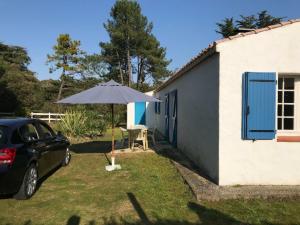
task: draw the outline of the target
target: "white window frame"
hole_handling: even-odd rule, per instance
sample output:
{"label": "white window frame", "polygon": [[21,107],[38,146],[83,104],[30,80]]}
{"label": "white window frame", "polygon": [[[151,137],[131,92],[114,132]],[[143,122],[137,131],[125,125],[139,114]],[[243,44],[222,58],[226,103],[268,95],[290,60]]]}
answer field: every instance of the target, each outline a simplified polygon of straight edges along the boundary
{"label": "white window frame", "polygon": [[[291,73],[279,73],[277,74],[277,78],[276,99],[276,124],[277,134],[281,136],[282,135],[291,136],[297,134],[295,135],[300,135],[300,123],[299,125],[300,119],[300,106],[299,108],[300,100],[300,72],[299,74]],[[284,104],[290,105],[294,105],[294,116],[278,116],[278,111],[277,113],[278,107],[278,100],[279,82],[279,78],[283,78],[281,77],[290,78],[294,78],[294,103],[286,103]],[[282,122],[284,117],[285,118],[294,118],[294,125],[293,130],[283,130],[283,122],[282,123],[282,129],[278,131],[278,117],[282,118]],[[281,90],[284,92],[284,82]],[[284,93],[282,96],[282,102],[284,102]],[[284,106],[282,109],[283,115],[284,113]]]}

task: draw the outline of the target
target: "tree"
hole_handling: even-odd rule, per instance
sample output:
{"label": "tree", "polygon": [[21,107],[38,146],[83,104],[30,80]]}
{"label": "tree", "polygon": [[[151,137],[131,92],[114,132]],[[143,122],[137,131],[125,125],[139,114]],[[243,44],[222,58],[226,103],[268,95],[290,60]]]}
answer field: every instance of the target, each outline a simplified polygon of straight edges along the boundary
{"label": "tree", "polygon": [[24,48],[17,46],[11,46],[0,43],[0,107],[0,111],[9,112],[14,112],[17,114],[24,115],[26,111],[34,110],[40,107],[42,103],[41,94],[41,89],[39,84],[39,80],[36,78],[34,73],[27,68],[30,62],[30,58]]}
{"label": "tree", "polygon": [[50,73],[51,73],[57,70],[61,70],[60,81],[60,85],[58,93],[57,100],[60,100],[65,83],[67,77],[73,77],[81,72],[80,68],[80,63],[85,53],[80,49],[80,41],[76,40],[72,40],[69,34],[60,34],[57,40],[57,44],[53,47],[54,53],[51,55],[47,55],[48,61],[47,59],[47,64],[50,64],[50,70],[49,68]]}
{"label": "tree", "polygon": [[83,78],[87,78],[91,77],[103,79],[103,78],[107,73],[108,69],[106,68],[108,67],[107,63],[104,62],[102,55],[98,54],[93,54],[91,55],[87,55],[83,58],[82,59],[80,63],[81,71]]}
{"label": "tree", "polygon": [[265,10],[258,13],[258,17],[256,22],[256,26],[257,28],[261,28],[272,25],[280,23],[284,18],[285,17],[274,17],[268,14],[269,13]]}
{"label": "tree", "polygon": [[276,24],[281,22],[284,18],[285,17],[274,17],[269,14],[266,10],[265,10],[258,13],[257,16],[255,15],[246,16],[240,15],[240,19],[235,21],[234,20],[233,18],[226,18],[220,23],[216,24],[218,28],[216,32],[221,34],[224,38],[231,36],[238,34],[238,33],[241,28],[254,29],[264,28],[264,27]]}
{"label": "tree", "polygon": [[242,28],[253,29],[257,28],[257,24],[256,26],[257,21],[256,17],[253,15],[249,16],[245,16],[241,15],[240,16],[241,19],[236,21],[237,25],[238,28]]}
{"label": "tree", "polygon": [[216,31],[217,33],[222,34],[223,37],[228,37],[236,34],[237,32],[236,26],[235,26],[234,22],[233,17],[231,18],[226,18],[221,22],[216,24],[218,28]]}
{"label": "tree", "polygon": [[166,49],[161,47],[159,42],[152,33],[153,24],[149,22],[147,18],[142,14],[140,6],[136,1],[122,0],[118,0],[112,8],[110,14],[111,18],[104,25],[110,37],[110,41],[105,43],[101,41],[100,45],[102,52],[103,59],[108,63],[108,72],[107,77],[115,79],[130,86],[134,83],[133,77],[136,77],[137,84],[143,84],[148,79],[154,83],[170,75],[169,74],[167,67],[170,61],[166,60]]}

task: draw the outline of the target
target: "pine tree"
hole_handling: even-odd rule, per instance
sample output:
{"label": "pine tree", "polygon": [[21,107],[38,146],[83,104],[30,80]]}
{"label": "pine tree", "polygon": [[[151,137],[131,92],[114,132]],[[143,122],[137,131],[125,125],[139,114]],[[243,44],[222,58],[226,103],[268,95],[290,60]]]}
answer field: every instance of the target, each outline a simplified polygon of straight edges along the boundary
{"label": "pine tree", "polygon": [[153,34],[152,35],[153,24],[142,14],[140,6],[136,1],[122,0],[118,0],[112,8],[110,14],[111,18],[104,25],[110,37],[110,41],[105,43],[101,42],[102,54],[103,58],[108,64],[108,78],[112,78],[130,86],[134,83],[133,76],[134,74],[136,78],[137,87],[148,81],[154,83],[158,82],[168,76],[169,74],[167,67],[170,61],[166,60],[166,49],[161,47],[159,42]]}
{"label": "pine tree", "polygon": [[253,15],[247,16],[240,15],[240,19],[235,21],[233,17],[231,18],[225,18],[222,22],[218,23],[216,23],[218,29],[215,31],[220,34],[224,37],[224,38],[235,35],[238,33],[240,28],[257,29],[276,24],[281,22],[284,18],[285,17],[274,17],[269,14],[266,10],[265,10],[258,13],[257,16]]}
{"label": "pine tree", "polygon": [[81,72],[80,67],[80,62],[82,61],[84,53],[80,48],[80,41],[72,40],[69,34],[60,34],[57,40],[57,44],[53,47],[54,53],[51,55],[47,55],[48,61],[47,59],[47,64],[50,64],[50,70],[49,68],[50,73],[51,73],[57,70],[62,70],[60,77],[60,86],[57,98],[57,100],[60,100],[65,83],[66,79],[69,77],[73,77]]}

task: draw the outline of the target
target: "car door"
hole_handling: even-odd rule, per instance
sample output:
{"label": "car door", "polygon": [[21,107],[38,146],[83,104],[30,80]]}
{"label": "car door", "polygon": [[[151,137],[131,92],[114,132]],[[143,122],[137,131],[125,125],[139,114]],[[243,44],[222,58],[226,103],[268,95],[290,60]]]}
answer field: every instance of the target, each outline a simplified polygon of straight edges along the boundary
{"label": "car door", "polygon": [[34,154],[37,155],[37,160],[38,172],[40,177],[44,176],[47,172],[47,167],[48,169],[50,159],[50,155],[48,150],[43,142],[41,142],[39,135],[37,131],[37,128],[34,123],[23,124],[19,129],[19,132],[22,139],[24,141],[28,151],[30,151]]}
{"label": "car door", "polygon": [[64,143],[59,140],[54,132],[46,123],[42,122],[39,121],[38,124],[40,134],[42,138],[42,139],[49,148],[49,149],[51,156],[52,164],[52,168],[60,164],[62,161],[65,155],[65,147]]}

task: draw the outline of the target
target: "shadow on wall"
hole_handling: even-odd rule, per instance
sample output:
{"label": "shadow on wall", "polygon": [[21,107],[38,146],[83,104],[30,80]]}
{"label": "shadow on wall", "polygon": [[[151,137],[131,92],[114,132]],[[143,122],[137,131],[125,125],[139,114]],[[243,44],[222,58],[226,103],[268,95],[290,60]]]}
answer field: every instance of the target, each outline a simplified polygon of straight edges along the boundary
{"label": "shadow on wall", "polygon": [[[205,207],[197,203],[191,202],[188,203],[188,208],[195,212],[199,218],[199,222],[194,223],[187,221],[183,220],[161,219],[156,219],[151,221],[145,212],[133,193],[127,193],[129,199],[133,207],[138,215],[140,220],[136,222],[129,222],[124,219],[118,220],[111,217],[109,219],[105,218],[99,223],[95,220],[91,220],[87,223],[83,224],[92,225],[100,224],[109,225],[256,225],[252,224],[246,223],[239,221],[232,217],[216,210]],[[72,215],[67,221],[66,225],[78,225],[82,224],[80,216],[76,215]],[[279,223],[270,223],[267,221],[261,221],[260,225],[261,224],[272,225],[284,225]],[[24,225],[33,225],[33,221],[29,220],[24,223]],[[11,225],[10,223],[5,225]],[[289,224],[292,225],[297,225],[295,224]]]}

